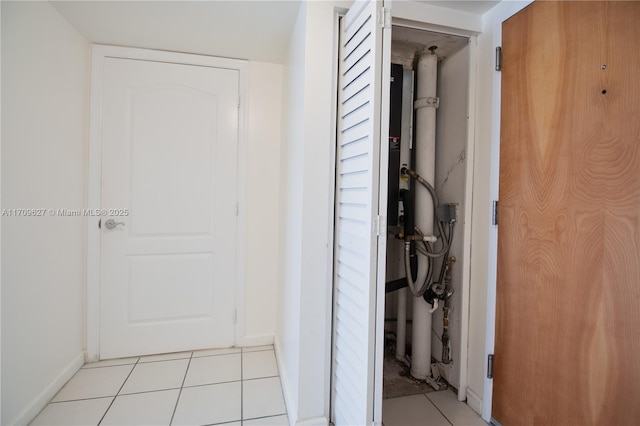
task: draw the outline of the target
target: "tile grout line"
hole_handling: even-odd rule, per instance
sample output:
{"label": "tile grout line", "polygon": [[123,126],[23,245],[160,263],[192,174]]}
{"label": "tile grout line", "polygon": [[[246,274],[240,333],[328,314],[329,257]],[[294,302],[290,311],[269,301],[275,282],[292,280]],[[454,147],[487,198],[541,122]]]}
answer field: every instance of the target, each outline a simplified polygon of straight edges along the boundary
{"label": "tile grout line", "polygon": [[113,398],[107,409],[97,424],[99,426],[101,426],[100,425],[111,408],[117,397],[120,393],[135,368],[138,364],[140,358],[140,356],[131,369],[129,373],[118,390],[116,394]]}
{"label": "tile grout line", "polygon": [[451,426],[455,426],[442,410],[428,397],[426,393],[424,394],[423,394],[428,401],[438,410]]}
{"label": "tile grout line", "polygon": [[114,367],[118,367],[131,365],[135,365],[138,361],[134,362],[118,364],[108,365],[95,366],[91,366],[91,364],[85,364],[85,366],[81,367],[81,370],[86,370],[97,369]]}
{"label": "tile grout line", "polygon": [[174,408],[169,424],[170,425],[172,424],[177,410],[177,407],[179,403],[181,395],[186,379],[190,366],[191,361],[193,358],[193,352],[192,352],[187,365],[183,379]]}
{"label": "tile grout line", "polygon": [[277,375],[273,375],[269,376],[265,376],[255,377],[251,378],[243,379],[243,381],[253,381],[265,379],[272,378],[278,378],[281,376]]}
{"label": "tile grout line", "polygon": [[[221,353],[217,354],[201,355],[195,355],[197,351],[194,351],[190,357],[186,356],[182,358],[178,358],[164,359],[145,361],[141,361],[141,363],[153,363],[171,361],[185,359],[197,358],[218,357],[216,356],[235,355],[241,352]],[[98,368],[100,367],[96,367],[94,368]]]}
{"label": "tile grout line", "polygon": [[275,351],[275,349],[273,348],[269,348],[269,349],[251,350],[244,351],[241,353],[254,353],[270,351]]}
{"label": "tile grout line", "polygon": [[51,401],[46,405],[55,404],[60,404],[72,402],[88,401],[93,400],[110,398],[114,398],[116,396],[110,395],[106,395],[108,396],[102,396],[83,398],[79,398],[67,400],[55,401]]}
{"label": "tile grout line", "polygon": [[224,421],[226,422],[218,423],[213,423],[202,425],[205,426],[222,426],[237,423],[237,421]]}
{"label": "tile grout line", "polygon": [[288,415],[285,411],[285,413],[276,414],[264,416],[256,417],[248,419],[246,420],[250,421],[266,419],[271,418],[284,416],[288,416]]}
{"label": "tile grout line", "polygon": [[[197,384],[193,385],[183,386],[183,388],[188,389],[201,387],[214,386],[233,383],[241,382],[241,380],[227,380],[229,381],[217,382],[207,383]],[[179,388],[175,388],[173,389],[177,389]]]}
{"label": "tile grout line", "polygon": [[149,393],[163,392],[173,390],[178,390],[181,388],[179,387],[175,387],[171,388],[166,388],[147,390],[139,391],[127,393],[124,393],[117,396],[125,396],[138,395],[142,394]]}

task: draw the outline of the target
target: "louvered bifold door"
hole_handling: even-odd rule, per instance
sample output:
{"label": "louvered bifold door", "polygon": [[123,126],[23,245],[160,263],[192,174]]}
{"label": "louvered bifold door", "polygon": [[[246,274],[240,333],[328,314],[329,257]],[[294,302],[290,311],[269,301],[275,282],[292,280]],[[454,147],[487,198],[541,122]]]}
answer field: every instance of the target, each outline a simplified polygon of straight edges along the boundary
{"label": "louvered bifold door", "polygon": [[[379,197],[381,190],[386,194],[386,174],[386,164],[381,168],[381,163],[386,161],[385,149],[388,139],[382,140],[383,130],[389,126],[381,121],[383,106],[388,104],[388,69],[391,64],[383,47],[390,34],[382,2],[358,0],[341,20],[339,60],[338,99],[338,133],[337,138],[334,269],[334,322],[332,380],[332,420],[335,425],[366,425],[379,422],[376,399],[379,394],[376,387],[382,383],[376,375],[376,343],[380,344],[381,328],[376,326],[376,307],[379,303],[378,278],[381,274],[384,282],[384,259],[380,270],[378,259],[380,253],[379,240],[385,241],[384,219],[379,216],[380,211],[386,211],[386,195]],[[387,82],[383,84],[383,75],[387,75]]]}

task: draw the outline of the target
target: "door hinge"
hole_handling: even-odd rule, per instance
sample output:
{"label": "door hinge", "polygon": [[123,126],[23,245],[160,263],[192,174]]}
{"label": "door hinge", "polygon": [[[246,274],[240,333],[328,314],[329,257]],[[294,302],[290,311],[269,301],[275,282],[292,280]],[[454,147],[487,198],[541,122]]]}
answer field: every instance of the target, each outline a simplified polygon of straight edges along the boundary
{"label": "door hinge", "polygon": [[493,202],[492,211],[492,225],[498,225],[499,221],[499,204],[498,200],[494,200]]}
{"label": "door hinge", "polygon": [[374,232],[376,236],[380,236],[385,230],[386,225],[386,221],[385,217],[378,215],[374,220]]}
{"label": "door hinge", "polygon": [[232,318],[234,325],[237,321],[237,309],[234,309],[233,314],[233,318]]}
{"label": "door hinge", "polygon": [[236,202],[235,207],[235,215],[236,217],[239,216],[239,204],[240,203]]}
{"label": "door hinge", "polygon": [[494,359],[494,354],[490,354],[488,355],[487,364],[487,378],[492,379],[493,379]]}
{"label": "door hinge", "polygon": [[497,71],[501,71],[502,69],[502,49],[499,45],[497,48],[496,46],[495,61],[495,70]]}
{"label": "door hinge", "polygon": [[237,108],[239,109],[241,105],[241,97],[242,96],[238,95],[237,102]]}
{"label": "door hinge", "polygon": [[378,22],[380,26],[384,29],[390,29],[392,21],[391,16],[391,12],[389,8],[387,8],[383,7],[379,12],[378,17]]}

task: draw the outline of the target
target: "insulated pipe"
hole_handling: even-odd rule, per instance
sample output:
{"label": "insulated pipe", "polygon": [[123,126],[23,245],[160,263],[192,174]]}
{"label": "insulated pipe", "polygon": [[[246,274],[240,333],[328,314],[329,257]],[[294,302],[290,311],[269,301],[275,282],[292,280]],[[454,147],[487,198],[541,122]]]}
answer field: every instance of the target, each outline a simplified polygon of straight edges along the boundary
{"label": "insulated pipe", "polygon": [[[416,93],[416,121],[414,126],[416,137],[414,170],[433,186],[435,178],[435,132],[437,100],[436,95],[437,73],[437,55],[432,52],[423,55],[419,58],[416,69],[417,76]],[[431,350],[432,306],[421,297],[416,297],[414,301],[413,308],[411,374],[415,379],[424,379],[430,376]],[[434,209],[431,195],[423,185],[416,185],[414,201],[415,205],[415,225],[422,230],[425,235],[433,235],[434,215]],[[426,257],[419,256],[419,272],[416,281],[417,285],[421,286],[427,275]]]}

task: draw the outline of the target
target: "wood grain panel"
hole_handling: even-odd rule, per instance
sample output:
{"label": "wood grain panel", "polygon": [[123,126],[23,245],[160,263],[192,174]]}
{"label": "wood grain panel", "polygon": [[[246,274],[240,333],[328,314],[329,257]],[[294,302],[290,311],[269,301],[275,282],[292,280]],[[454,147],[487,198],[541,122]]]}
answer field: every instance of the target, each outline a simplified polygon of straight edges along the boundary
{"label": "wood grain panel", "polygon": [[503,54],[500,171],[500,209],[493,417],[504,425],[640,425],[640,2],[542,2],[535,2],[503,24]]}

